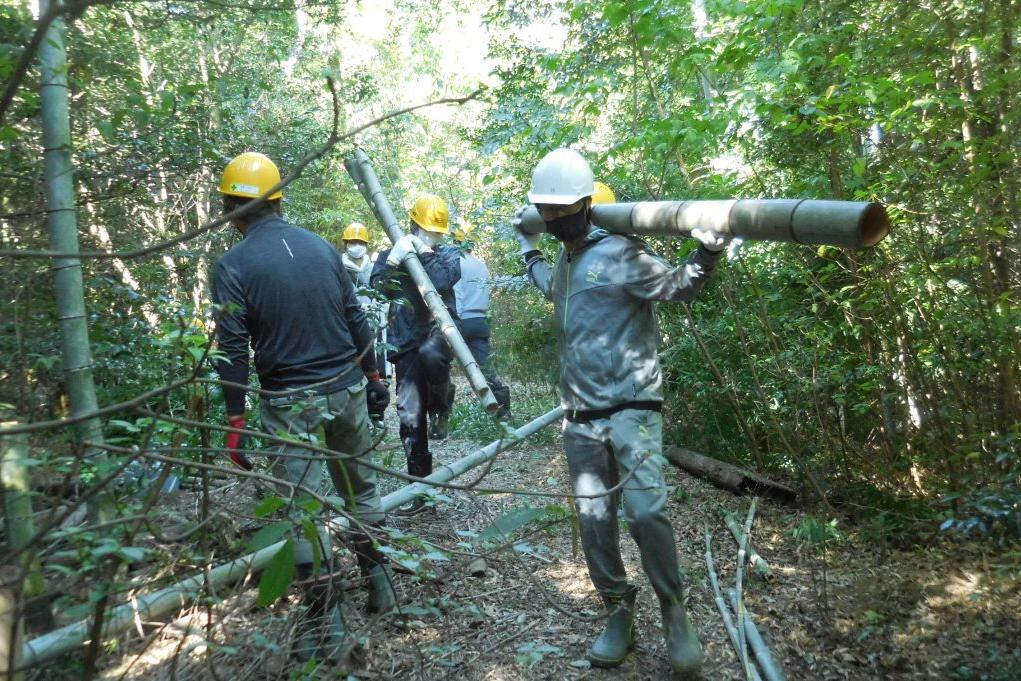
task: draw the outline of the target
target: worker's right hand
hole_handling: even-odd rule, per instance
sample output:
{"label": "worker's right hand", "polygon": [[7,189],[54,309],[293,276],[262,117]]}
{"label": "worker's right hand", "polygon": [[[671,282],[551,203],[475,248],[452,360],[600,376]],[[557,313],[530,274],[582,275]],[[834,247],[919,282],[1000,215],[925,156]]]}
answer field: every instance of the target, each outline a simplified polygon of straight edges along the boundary
{"label": "worker's right hand", "polygon": [[[239,450],[243,448],[246,438],[244,434],[236,432],[229,432],[226,437],[225,444],[226,454],[235,465],[247,471],[253,470],[253,466],[249,459]],[[241,430],[245,428],[245,418],[242,414],[233,416],[228,416],[228,426],[235,429]]]}
{"label": "worker's right hand", "polygon": [[394,245],[386,261],[389,266],[399,266],[407,257],[411,253],[423,254],[424,253],[431,253],[432,249],[423,242],[416,235],[405,235],[398,240]]}
{"label": "worker's right hand", "polygon": [[514,215],[511,222],[514,234],[519,244],[521,254],[523,255],[529,252],[539,250],[539,242],[541,238],[541,234],[528,234],[522,231],[521,226],[522,216],[527,207],[518,210]]}
{"label": "worker's right hand", "polygon": [[366,394],[367,410],[370,416],[375,420],[381,420],[386,408],[390,402],[389,389],[376,373],[375,378],[370,377],[366,387]]}

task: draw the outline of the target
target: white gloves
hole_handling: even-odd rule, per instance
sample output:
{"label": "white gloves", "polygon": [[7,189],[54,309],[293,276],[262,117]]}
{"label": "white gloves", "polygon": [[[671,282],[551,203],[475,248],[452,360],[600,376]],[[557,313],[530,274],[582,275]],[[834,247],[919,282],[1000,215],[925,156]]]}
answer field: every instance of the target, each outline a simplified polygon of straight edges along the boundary
{"label": "white gloves", "polygon": [[697,228],[691,230],[691,236],[700,242],[708,250],[714,252],[719,252],[725,249],[733,236],[723,234],[705,229]]}
{"label": "white gloves", "polygon": [[514,215],[511,222],[514,234],[519,244],[521,254],[523,255],[531,251],[539,250],[539,242],[541,238],[541,234],[525,234],[520,228],[523,213],[526,208],[520,208]]}
{"label": "white gloves", "polygon": [[389,266],[399,266],[407,257],[411,253],[423,254],[424,253],[432,253],[432,249],[428,246],[418,237],[414,235],[405,235],[398,240],[394,245],[386,261]]}

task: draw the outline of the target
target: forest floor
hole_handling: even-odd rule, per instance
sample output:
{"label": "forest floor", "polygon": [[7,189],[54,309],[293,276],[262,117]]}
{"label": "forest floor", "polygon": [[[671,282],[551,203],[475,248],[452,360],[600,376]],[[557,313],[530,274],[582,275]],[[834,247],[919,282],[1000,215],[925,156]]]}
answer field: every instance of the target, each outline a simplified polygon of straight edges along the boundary
{"label": "forest floor", "polygon": [[[760,500],[752,531],[753,544],[772,567],[773,579],[767,582],[745,571],[745,604],[788,679],[1021,679],[1021,551],[945,540],[926,546],[896,548],[864,539],[847,526],[821,550],[794,538],[807,517],[799,511]],[[349,589],[345,610],[349,626],[358,628],[366,643],[360,666],[350,672],[358,679],[455,679],[459,681],[517,679],[669,679],[656,598],[643,574],[635,544],[622,529],[622,551],[630,577],[639,587],[636,649],[617,670],[590,669],[584,654],[602,625],[594,617],[602,611],[567,519],[545,527],[542,519],[516,532],[516,548],[488,554],[485,576],[472,576],[467,565],[487,547],[476,535],[514,507],[560,503],[564,500],[447,490],[432,511],[410,518],[390,517],[389,525],[450,552],[423,562],[418,574],[398,573],[395,580],[406,617],[368,620],[361,613],[362,589]],[[346,678],[339,667],[302,668],[285,654],[296,596],[267,609],[255,606],[255,589],[238,588],[215,606],[217,626],[207,627],[209,610],[200,606],[154,628],[144,640],[136,632],[122,638],[99,676],[105,679],[229,679]],[[724,590],[734,586],[737,546],[720,518],[725,510],[743,520],[750,502],[670,467],[666,472],[671,491],[669,509],[683,570],[688,580],[688,608],[705,648],[704,680],[745,678],[715,605],[707,575],[704,527],[710,528],[717,571]],[[556,424],[499,456],[481,485],[488,487],[565,491],[568,478]],[[457,407],[451,437],[433,447],[437,463],[451,462],[487,443],[467,434],[485,434],[472,407]],[[549,397],[517,406],[516,425],[551,407]],[[221,501],[225,505],[251,503],[236,489]],[[388,443],[396,442],[396,421],[390,409]],[[348,556],[345,576],[354,580],[358,572]],[[385,481],[384,492],[398,488],[398,481]],[[390,457],[396,467],[404,457]]]}

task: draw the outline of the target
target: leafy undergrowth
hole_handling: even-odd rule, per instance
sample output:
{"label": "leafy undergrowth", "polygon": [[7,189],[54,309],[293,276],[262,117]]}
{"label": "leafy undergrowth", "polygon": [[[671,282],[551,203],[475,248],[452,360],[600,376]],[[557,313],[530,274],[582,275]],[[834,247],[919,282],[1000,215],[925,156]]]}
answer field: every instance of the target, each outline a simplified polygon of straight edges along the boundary
{"label": "leafy undergrowth", "polygon": [[[636,649],[619,669],[610,671],[590,669],[583,655],[600,628],[600,604],[590,583],[564,499],[510,495],[495,488],[551,492],[566,490],[566,469],[557,438],[522,443],[501,456],[478,487],[494,488],[485,495],[446,489],[435,501],[435,511],[406,519],[392,517],[394,561],[404,566],[395,578],[405,618],[366,618],[361,610],[365,597],[356,583],[348,592],[345,615],[366,646],[352,669],[298,664],[287,656],[288,637],[293,633],[295,596],[267,609],[256,607],[253,580],[183,614],[172,622],[140,623],[147,637],[132,633],[111,646],[102,679],[221,679],[345,678],[348,672],[361,679],[660,679],[669,677],[655,597],[643,575],[634,541],[622,530],[622,545],[628,573],[639,587]],[[1021,677],[1021,550],[947,540],[913,549],[891,549],[842,524],[759,501],[752,541],[771,566],[774,579],[766,581],[746,572],[745,591],[748,608],[789,679],[1012,679]],[[723,511],[743,518],[749,502],[670,468],[671,500],[669,508],[682,564],[690,585],[688,604],[706,651],[704,678],[727,680],[744,678],[714,603],[707,576],[703,525],[710,527],[717,570],[724,589],[735,584],[736,545],[721,519]],[[437,462],[451,462],[485,443],[464,436],[475,432],[463,418],[448,440],[433,447]],[[524,400],[515,421],[539,415],[547,405]],[[345,557],[341,570],[348,581],[358,578],[352,559]],[[484,574],[473,574],[469,566],[482,554],[487,560]],[[383,492],[399,487],[398,481],[386,480]]]}

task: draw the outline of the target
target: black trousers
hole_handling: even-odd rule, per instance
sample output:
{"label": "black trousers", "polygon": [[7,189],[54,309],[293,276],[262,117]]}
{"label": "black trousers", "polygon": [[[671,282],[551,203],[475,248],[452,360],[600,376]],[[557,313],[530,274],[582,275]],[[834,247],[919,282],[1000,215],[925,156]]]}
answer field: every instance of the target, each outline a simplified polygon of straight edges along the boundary
{"label": "black trousers", "polygon": [[429,448],[427,410],[432,409],[449,408],[447,401],[452,355],[445,341],[439,333],[434,333],[418,347],[407,350],[399,355],[396,362],[397,411],[400,425],[399,432],[406,454],[409,474],[421,477],[432,473],[432,456]]}

